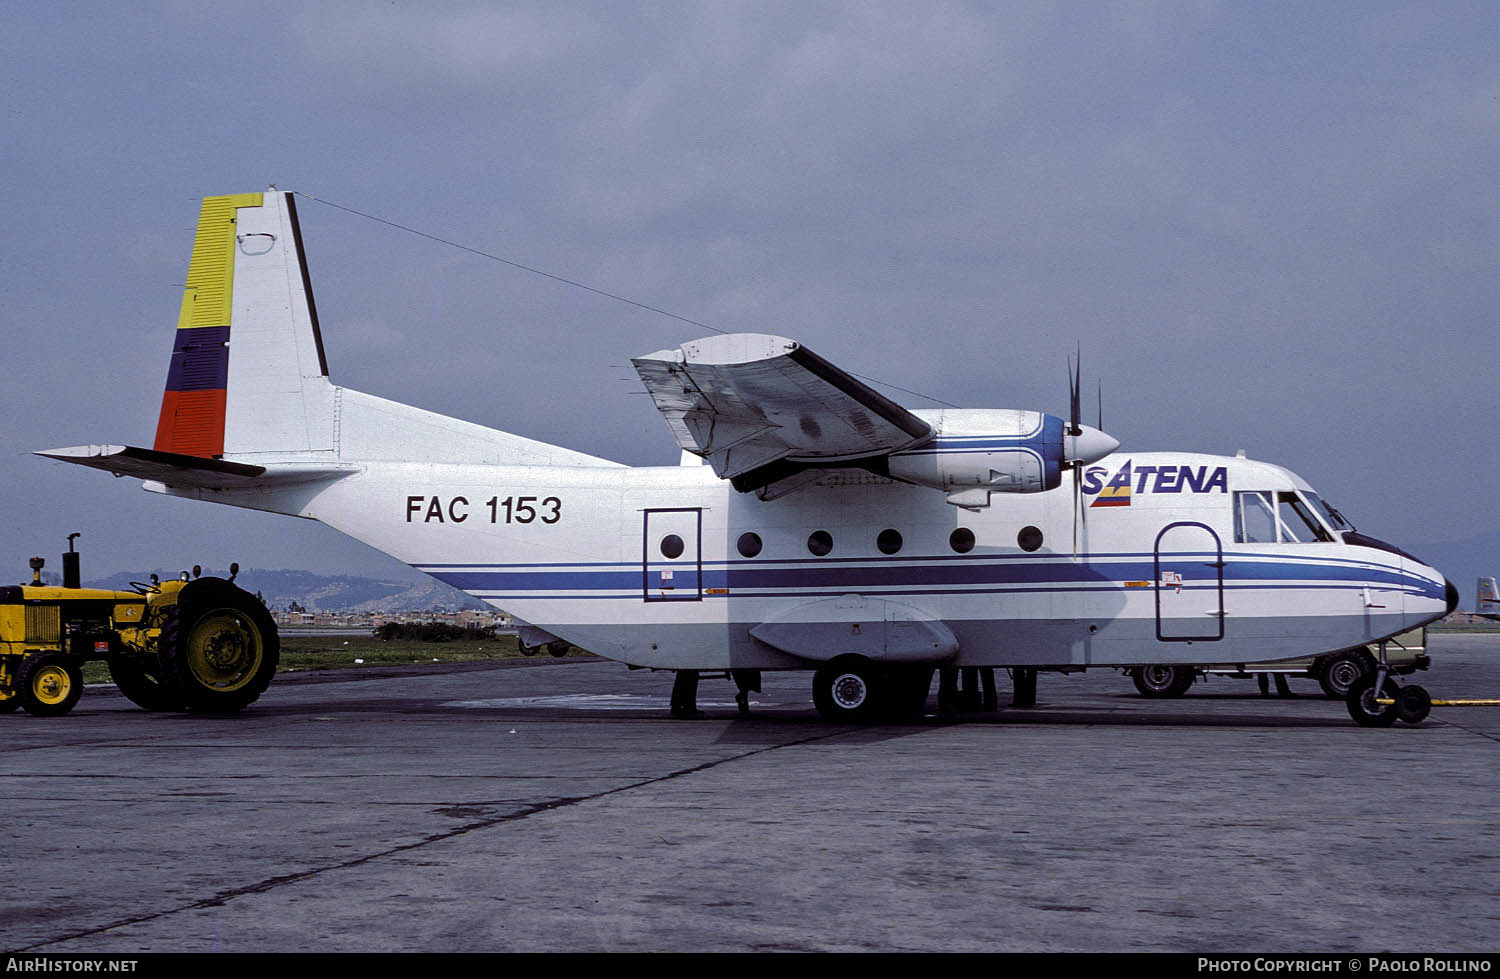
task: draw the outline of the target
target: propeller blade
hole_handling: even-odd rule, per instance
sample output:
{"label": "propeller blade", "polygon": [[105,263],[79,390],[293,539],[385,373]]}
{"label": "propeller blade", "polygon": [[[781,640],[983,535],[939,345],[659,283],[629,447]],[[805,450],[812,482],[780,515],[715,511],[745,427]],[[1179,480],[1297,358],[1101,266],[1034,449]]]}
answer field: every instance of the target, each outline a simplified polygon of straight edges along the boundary
{"label": "propeller blade", "polygon": [[1070,402],[1069,434],[1075,436],[1081,433],[1081,343],[1075,355],[1072,359],[1072,368],[1069,380]]}
{"label": "propeller blade", "polygon": [[1073,474],[1073,559],[1077,561],[1079,550],[1079,534],[1082,497],[1081,492],[1081,466],[1075,463],[1072,467]]}

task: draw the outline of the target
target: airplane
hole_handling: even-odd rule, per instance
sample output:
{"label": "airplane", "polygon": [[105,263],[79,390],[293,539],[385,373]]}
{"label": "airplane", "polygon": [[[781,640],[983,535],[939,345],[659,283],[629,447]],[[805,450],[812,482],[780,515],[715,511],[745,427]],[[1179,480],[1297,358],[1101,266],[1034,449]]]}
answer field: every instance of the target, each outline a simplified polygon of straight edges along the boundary
{"label": "airplane", "polygon": [[[1457,606],[1457,590],[1442,574],[1399,548],[1360,533],[1291,470],[1254,459],[1179,452],[1119,452],[1116,439],[1079,422],[1077,370],[1072,379],[1070,418],[1029,410],[908,410],[794,340],[763,334],[714,335],[632,359],[683,454],[680,466],[633,467],[336,386],[330,379],[293,194],[274,189],[203,200],[153,448],[105,443],[44,450],[41,456],[141,479],[146,491],[316,519],[513,615],[523,644],[569,643],[628,665],[690,674],[722,670],[752,684],[762,670],[811,670],[813,701],[823,718],[861,723],[920,710],[936,667],[1074,671],[1091,667],[1274,661],[1366,646],[1438,619]],[[1367,689],[1364,703],[1374,723],[1388,723]]]}
{"label": "airplane", "polygon": [[1500,620],[1500,589],[1497,589],[1495,577],[1479,577],[1477,584],[1477,600],[1475,614],[1489,619]]}

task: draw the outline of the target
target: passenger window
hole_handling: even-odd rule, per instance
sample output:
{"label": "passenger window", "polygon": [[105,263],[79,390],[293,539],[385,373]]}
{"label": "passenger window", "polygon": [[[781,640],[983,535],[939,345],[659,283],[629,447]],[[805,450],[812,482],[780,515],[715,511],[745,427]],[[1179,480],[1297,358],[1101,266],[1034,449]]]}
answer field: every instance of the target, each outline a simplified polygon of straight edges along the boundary
{"label": "passenger window", "polygon": [[1236,492],[1235,497],[1235,541],[1242,543],[1274,543],[1278,541],[1277,522],[1268,492]]}

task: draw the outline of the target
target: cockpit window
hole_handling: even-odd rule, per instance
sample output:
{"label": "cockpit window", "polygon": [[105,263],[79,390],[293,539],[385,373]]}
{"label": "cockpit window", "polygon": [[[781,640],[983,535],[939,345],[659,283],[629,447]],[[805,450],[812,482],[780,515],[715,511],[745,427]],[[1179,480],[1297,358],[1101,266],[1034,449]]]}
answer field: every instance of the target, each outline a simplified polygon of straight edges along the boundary
{"label": "cockpit window", "polygon": [[1235,493],[1235,538],[1238,543],[1306,542],[1331,541],[1332,537],[1313,513],[1308,504],[1292,491],[1252,491]]}
{"label": "cockpit window", "polygon": [[1235,497],[1235,540],[1241,543],[1274,543],[1278,541],[1277,522],[1268,492],[1236,492]]}
{"label": "cockpit window", "polygon": [[1331,541],[1331,536],[1312,513],[1307,504],[1295,492],[1278,492],[1278,512],[1283,532],[1283,540],[1304,542]]}
{"label": "cockpit window", "polygon": [[1346,519],[1340,511],[1325,502],[1315,493],[1308,491],[1302,494],[1324,518],[1336,532],[1355,531],[1354,525]]}

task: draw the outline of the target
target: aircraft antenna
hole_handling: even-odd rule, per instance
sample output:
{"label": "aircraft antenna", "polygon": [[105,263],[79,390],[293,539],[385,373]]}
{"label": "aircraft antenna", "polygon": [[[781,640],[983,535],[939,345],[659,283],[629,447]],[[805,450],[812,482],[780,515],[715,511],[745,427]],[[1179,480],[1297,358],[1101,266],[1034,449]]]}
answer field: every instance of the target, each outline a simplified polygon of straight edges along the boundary
{"label": "aircraft antenna", "polygon": [[[726,334],[730,332],[688,317],[513,260],[344,205],[303,192],[294,192],[296,196],[317,203],[438,243],[526,272],[649,312],[718,334]],[[855,377],[951,408],[959,406],[927,394],[899,386],[890,382],[849,371]]]}

